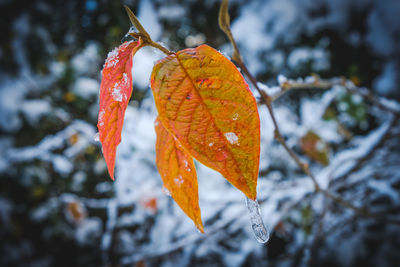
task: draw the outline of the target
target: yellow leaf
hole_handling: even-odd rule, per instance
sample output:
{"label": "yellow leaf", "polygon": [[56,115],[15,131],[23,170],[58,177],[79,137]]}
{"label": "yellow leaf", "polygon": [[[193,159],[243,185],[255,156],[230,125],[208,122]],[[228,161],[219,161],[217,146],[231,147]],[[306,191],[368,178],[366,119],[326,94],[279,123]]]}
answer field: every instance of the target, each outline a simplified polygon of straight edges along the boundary
{"label": "yellow leaf", "polygon": [[159,119],[170,134],[177,138],[186,151],[203,164],[219,172],[231,183],[251,199],[256,199],[256,189],[259,166],[260,138],[260,124],[256,101],[243,77],[235,65],[216,50],[206,45],[202,45],[196,48],[186,49],[170,55],[157,63],[153,69],[151,80],[151,85],[159,115]]}
{"label": "yellow leaf", "polygon": [[192,157],[186,152],[176,138],[169,134],[160,121],[157,119],[155,123],[155,128],[157,136],[156,147],[156,164],[164,184],[165,188],[169,190],[172,196],[176,202],[187,215],[187,216],[193,220],[197,228],[204,233],[198,201],[198,188],[196,172]]}

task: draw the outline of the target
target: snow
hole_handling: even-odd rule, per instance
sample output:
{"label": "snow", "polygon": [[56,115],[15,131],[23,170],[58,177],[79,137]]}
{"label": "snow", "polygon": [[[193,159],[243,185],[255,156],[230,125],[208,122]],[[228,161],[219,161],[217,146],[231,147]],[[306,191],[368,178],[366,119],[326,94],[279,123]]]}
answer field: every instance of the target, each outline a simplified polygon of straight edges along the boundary
{"label": "snow", "polygon": [[82,245],[87,245],[93,243],[94,240],[96,240],[102,231],[103,226],[102,222],[100,218],[94,217],[93,218],[89,218],[85,219],[77,229],[75,234],[75,238],[78,243]]}
{"label": "snow", "polygon": [[[119,102],[124,101],[125,101],[129,98],[128,97],[125,92],[129,87],[129,79],[126,73],[123,73],[123,76],[121,80],[115,83],[113,87],[112,86],[112,91],[111,93],[114,100]],[[102,113],[99,114],[102,115]]]}
{"label": "snow", "polygon": [[165,55],[160,51],[150,47],[144,47],[138,51],[135,55],[133,59],[132,75],[133,79],[133,84],[141,90],[145,90],[149,88],[149,82],[151,73],[155,62],[164,57]]}
{"label": "snow", "polygon": [[72,172],[73,166],[72,164],[66,157],[58,155],[53,155],[52,160],[53,166],[55,171],[64,176],[65,176]]}
{"label": "snow", "polygon": [[119,61],[119,57],[118,53],[119,49],[116,47],[111,51],[109,52],[105,61],[105,63],[103,67],[103,69],[107,68],[111,68],[116,66],[117,65]]}
{"label": "snow", "polygon": [[186,12],[185,8],[183,6],[176,4],[168,4],[170,5],[165,5],[160,7],[158,10],[158,17],[161,19],[169,20],[170,21],[178,21],[182,19],[185,16]]}
{"label": "snow", "polygon": [[400,3],[395,0],[382,0],[380,1],[374,1],[374,7],[371,11],[368,17],[368,22],[369,30],[366,39],[370,45],[376,52],[389,58],[395,53],[399,51],[398,44],[399,38],[398,36],[399,32],[399,28],[396,26],[400,24],[400,19],[398,15],[400,11]]}
{"label": "snow", "polygon": [[81,77],[77,79],[76,80],[74,86],[73,84],[73,89],[72,89],[75,94],[83,98],[88,100],[99,93],[100,85],[100,83],[96,80],[91,78],[85,77]]}
{"label": "snow", "polygon": [[[68,175],[72,170],[73,166],[68,158],[72,158],[86,148],[89,144],[93,142],[92,139],[95,133],[93,126],[82,121],[76,120],[68,127],[54,135],[49,135],[36,145],[30,147],[18,148],[12,148],[7,151],[7,158],[8,162],[23,162],[30,161],[34,159],[40,159],[40,160],[53,163],[54,170],[62,175]],[[64,151],[64,155],[57,155],[52,152],[63,147],[65,142],[73,135],[77,133],[78,133],[80,137],[79,140]]]}
{"label": "snow", "polygon": [[[117,215],[118,211],[117,200],[115,199],[111,199],[108,201],[107,208],[107,221],[106,230],[102,237],[101,246],[102,250],[108,250],[111,244],[111,242],[112,234],[117,222]],[[96,231],[99,233],[102,231]]]}
{"label": "snow", "polygon": [[82,52],[74,56],[71,61],[72,67],[76,74],[79,75],[91,75],[96,74],[98,70],[99,69],[94,66],[99,66],[100,58],[98,50],[98,46],[99,45],[94,42],[90,42],[83,50]]}
{"label": "snow", "polygon": [[400,68],[394,61],[389,61],[384,67],[382,73],[376,78],[374,82],[374,86],[375,90],[383,95],[387,95],[387,94],[395,92],[396,89],[398,89],[398,85],[400,80],[400,78],[398,75]]}
{"label": "snow", "polygon": [[36,125],[42,117],[51,111],[51,107],[49,102],[45,100],[27,100],[22,103],[21,110],[29,123],[33,125]]}
{"label": "snow", "polygon": [[340,177],[346,173],[350,170],[357,164],[356,159],[362,158],[367,156],[382,138],[383,136],[388,130],[391,122],[387,121],[378,128],[373,131],[365,137],[358,137],[354,139],[353,143],[353,147],[346,150],[340,152],[336,154],[335,158],[332,159],[329,165],[318,174],[320,184],[322,187],[326,187],[330,179],[337,177]]}
{"label": "snow", "polygon": [[161,25],[158,20],[158,17],[157,12],[154,7],[152,2],[147,0],[141,0],[139,5],[138,14],[138,19],[154,41],[158,41],[160,38],[163,30]]}
{"label": "snow", "polygon": [[0,77],[2,81],[0,91],[0,129],[1,129],[7,132],[13,132],[18,130],[22,125],[22,121],[18,115],[19,109],[19,105],[16,103],[21,103],[28,86],[22,81],[18,80],[13,80],[2,78]]}
{"label": "snow", "polygon": [[184,181],[182,176],[180,175],[178,175],[178,176],[174,178],[174,181],[175,185],[179,186],[180,187],[183,183]]}
{"label": "snow", "polygon": [[315,48],[301,47],[292,50],[288,57],[288,64],[290,68],[294,69],[298,68],[302,64],[304,64],[308,62],[312,62],[312,66],[313,70],[317,71],[321,71],[326,70],[330,68],[329,55],[324,50],[320,48]]}
{"label": "snow", "polygon": [[277,78],[278,84],[281,86],[286,82],[289,80],[284,76],[285,75],[279,74]]}
{"label": "snow", "polygon": [[239,139],[237,135],[236,134],[232,132],[229,132],[224,134],[226,138],[231,144],[235,144],[237,145],[239,144],[238,139]]}
{"label": "snow", "polygon": [[10,217],[13,205],[12,204],[8,199],[1,197],[0,198],[0,220],[2,224],[3,225],[7,227],[8,227],[10,221]]}

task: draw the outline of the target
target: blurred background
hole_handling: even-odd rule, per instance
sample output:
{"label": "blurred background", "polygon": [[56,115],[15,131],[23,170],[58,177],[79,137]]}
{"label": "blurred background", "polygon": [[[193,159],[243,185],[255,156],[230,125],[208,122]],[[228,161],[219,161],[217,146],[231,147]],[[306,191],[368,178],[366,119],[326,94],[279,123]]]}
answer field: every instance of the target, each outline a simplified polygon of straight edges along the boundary
{"label": "blurred background", "polygon": [[[272,94],[279,93],[284,84],[306,84],[281,96],[274,104],[278,121],[287,143],[307,162],[323,187],[373,214],[366,216],[314,192],[314,186],[274,139],[273,127],[265,107],[260,106],[262,142],[258,194],[263,219],[270,232],[270,242],[261,245],[254,238],[243,195],[215,172],[197,163],[200,204],[206,234],[201,234],[164,190],[155,165],[155,138],[153,123],[157,114],[149,84],[149,78],[154,62],[164,56],[152,48],[141,49],[134,58],[132,100],[127,109],[121,144],[118,148],[115,183],[109,179],[99,143],[95,140],[101,70],[108,52],[121,43],[131,26],[122,4],[130,7],[153,38],[174,51],[207,43],[229,57],[233,50],[218,25],[219,1],[141,0],[112,1],[98,0],[0,0],[0,266],[400,266],[400,146],[399,142],[400,54],[400,1],[394,0],[231,0],[230,7],[232,30],[246,63],[263,88]],[[331,84],[327,87],[319,85],[317,75]],[[363,95],[349,89],[362,89]]]}

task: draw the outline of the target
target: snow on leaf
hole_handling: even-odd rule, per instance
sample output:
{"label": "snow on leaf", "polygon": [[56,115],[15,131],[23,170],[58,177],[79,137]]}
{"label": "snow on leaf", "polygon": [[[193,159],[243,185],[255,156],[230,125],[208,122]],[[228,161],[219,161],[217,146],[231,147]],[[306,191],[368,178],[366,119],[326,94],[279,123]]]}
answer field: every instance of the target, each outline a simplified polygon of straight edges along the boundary
{"label": "snow on leaf", "polygon": [[103,148],[103,153],[111,178],[114,179],[114,172],[116,149],[121,141],[121,134],[125,112],[132,92],[132,76],[131,72],[133,56],[142,46],[141,40],[137,41],[133,41],[125,42],[119,47],[110,52],[105,62],[102,74],[102,79],[100,87],[100,106],[97,126],[99,130],[99,138]]}
{"label": "snow on leaf", "polygon": [[256,198],[256,189],[259,165],[260,137],[260,124],[256,101],[243,77],[233,63],[214,49],[206,45],[202,45],[196,48],[182,50],[159,61],[154,67],[151,78],[151,85],[159,115],[159,119],[168,131],[179,140],[184,149],[203,164],[219,172],[230,182],[252,200]]}
{"label": "snow on leaf", "polygon": [[224,134],[227,140],[232,144],[239,144],[238,139],[238,138],[235,133],[229,132],[230,133],[226,133]]}
{"label": "snow on leaf", "polygon": [[188,217],[192,219],[198,229],[203,233],[203,228],[198,200],[198,190],[197,177],[192,157],[180,146],[178,144],[179,141],[171,135],[157,119],[155,125],[155,130],[157,135],[156,146],[156,164],[162,179],[164,183],[164,187],[169,191],[176,202],[187,215]]}

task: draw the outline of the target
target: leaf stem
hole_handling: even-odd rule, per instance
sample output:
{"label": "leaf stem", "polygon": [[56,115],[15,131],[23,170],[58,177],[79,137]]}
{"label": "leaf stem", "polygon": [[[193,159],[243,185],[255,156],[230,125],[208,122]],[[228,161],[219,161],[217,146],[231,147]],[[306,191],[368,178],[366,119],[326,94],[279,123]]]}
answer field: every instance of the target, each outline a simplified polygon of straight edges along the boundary
{"label": "leaf stem", "polygon": [[152,40],[150,44],[149,42],[149,45],[160,50],[161,51],[165,54],[168,55],[175,54],[173,53],[175,52],[171,51],[165,47],[158,43],[153,41]]}
{"label": "leaf stem", "polygon": [[169,50],[165,47],[158,43],[153,41],[148,33],[144,28],[137,18],[128,6],[124,5],[124,7],[129,17],[130,21],[134,27],[139,31],[137,32],[131,32],[129,33],[132,37],[137,38],[142,38],[144,46],[148,45],[158,49],[167,55],[173,54],[174,52]]}

